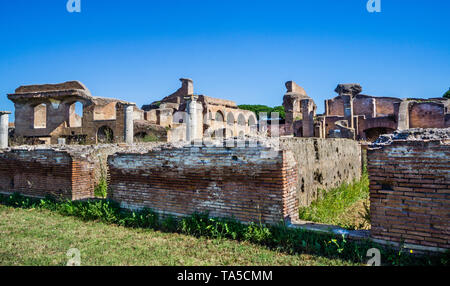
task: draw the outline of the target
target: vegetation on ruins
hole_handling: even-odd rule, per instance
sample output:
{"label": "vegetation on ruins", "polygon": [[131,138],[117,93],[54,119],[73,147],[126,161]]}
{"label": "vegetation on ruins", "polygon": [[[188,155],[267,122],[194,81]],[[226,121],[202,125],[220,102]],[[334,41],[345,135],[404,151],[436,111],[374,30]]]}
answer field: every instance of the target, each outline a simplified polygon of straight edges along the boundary
{"label": "vegetation on ruins", "polygon": [[251,111],[255,113],[258,119],[260,119],[260,113],[267,113],[268,117],[271,118],[271,113],[279,113],[279,115],[281,119],[285,119],[285,111],[283,106],[270,107],[265,105],[239,105],[238,108]]}
{"label": "vegetation on ruins", "polygon": [[450,87],[449,90],[442,96],[445,98],[446,98],[450,99]]}
{"label": "vegetation on ruins", "polygon": [[375,247],[381,250],[382,263],[386,265],[447,265],[450,261],[450,253],[432,256],[422,256],[410,255],[406,249],[397,250],[388,248],[370,241],[361,241],[357,242],[348,240],[344,236],[338,237],[330,233],[319,233],[301,229],[290,228],[283,224],[267,226],[262,224],[243,224],[233,219],[211,218],[206,214],[196,214],[177,220],[170,217],[161,220],[158,214],[147,208],[137,212],[131,212],[120,208],[118,204],[109,200],[71,201],[58,201],[53,198],[38,199],[26,198],[19,194],[14,194],[9,196],[0,195],[0,203],[6,206],[22,209],[31,209],[54,212],[64,216],[77,217],[86,222],[93,221],[125,227],[157,230],[185,235],[191,235],[201,239],[206,238],[220,240],[235,240],[246,243],[251,243],[263,246],[269,249],[292,255],[307,254],[322,256],[328,258],[342,260],[348,263],[365,264],[367,259],[366,255],[368,250]]}
{"label": "vegetation on ruins", "polygon": [[[134,138],[135,142],[138,143],[139,143],[158,142],[162,140],[156,135],[152,134],[146,134],[141,133],[141,134],[137,134]],[[140,135],[142,134],[142,136]],[[167,131],[167,128],[166,129]]]}
{"label": "vegetation on ruins", "polygon": [[107,182],[106,178],[102,175],[97,186],[95,187],[94,191],[94,195],[97,197],[102,198],[106,198],[107,196],[108,185]]}
{"label": "vegetation on ruins", "polygon": [[[321,193],[321,198],[315,201],[309,207],[300,207],[299,214],[300,219],[313,222],[337,225],[344,228],[353,230],[356,229],[370,229],[370,215],[368,210],[369,196],[369,181],[367,172],[364,173],[360,181],[355,181],[350,184],[345,183],[338,187],[328,191],[322,190]],[[354,215],[349,219],[349,211]]]}

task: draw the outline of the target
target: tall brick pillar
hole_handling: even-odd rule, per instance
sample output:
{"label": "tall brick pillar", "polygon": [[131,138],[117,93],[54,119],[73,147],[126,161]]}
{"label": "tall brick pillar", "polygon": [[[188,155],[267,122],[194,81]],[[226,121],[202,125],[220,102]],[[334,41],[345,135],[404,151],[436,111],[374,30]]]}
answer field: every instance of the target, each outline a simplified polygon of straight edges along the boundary
{"label": "tall brick pillar", "polygon": [[124,119],[124,139],[127,144],[133,144],[134,134],[134,105],[126,105],[124,114],[125,114]]}
{"label": "tall brick pillar", "polygon": [[9,114],[11,114],[11,112],[4,111],[0,111],[0,149],[3,149],[8,147],[8,130],[9,118]]}
{"label": "tall brick pillar", "polygon": [[303,99],[302,101],[301,99],[302,120],[302,128],[303,132],[302,136],[305,137],[314,137],[314,122],[315,110],[315,106],[314,102],[310,99]]}

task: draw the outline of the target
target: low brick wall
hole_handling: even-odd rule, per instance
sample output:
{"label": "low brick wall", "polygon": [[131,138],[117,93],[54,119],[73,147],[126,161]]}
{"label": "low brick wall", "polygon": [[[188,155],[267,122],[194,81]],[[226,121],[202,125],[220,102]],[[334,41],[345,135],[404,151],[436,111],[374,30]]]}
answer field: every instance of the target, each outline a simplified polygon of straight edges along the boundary
{"label": "low brick wall", "polygon": [[0,152],[0,192],[5,193],[13,193],[17,192],[27,196],[38,197],[44,197],[48,195],[74,200],[76,200],[93,197],[94,185],[95,184],[93,167],[91,163],[75,158],[68,153],[63,151],[50,150],[16,150]]}
{"label": "low brick wall", "polygon": [[279,140],[281,148],[292,152],[297,163],[298,173],[298,183],[296,189],[300,206],[307,206],[320,197],[320,190],[329,190],[344,183],[350,183],[361,178],[361,148],[358,142],[350,139],[331,139],[309,138],[283,138]]}
{"label": "low brick wall", "polygon": [[445,144],[442,140],[422,141],[395,140],[385,145],[374,146],[368,150],[368,168],[370,179],[371,218],[372,222],[371,237],[400,243],[401,242],[428,247],[450,248],[450,144]]}
{"label": "low brick wall", "polygon": [[[107,168],[106,163],[108,155],[124,149],[116,145],[111,144],[105,145],[87,146],[76,145],[58,146],[28,146],[16,147],[0,151],[0,193],[13,193],[17,192],[27,196],[38,197],[44,197],[48,195],[73,200],[80,200],[94,197],[94,190],[99,181],[102,176],[107,176]],[[146,144],[147,148],[152,148],[153,144]]]}
{"label": "low brick wall", "polygon": [[263,147],[230,148],[214,147],[187,147],[156,150],[144,154],[134,153],[119,153],[109,156],[108,163],[110,175],[110,186],[109,197],[121,203],[122,207],[133,209],[147,207],[159,213],[177,216],[185,216],[197,212],[209,212],[210,216],[217,217],[233,217],[244,222],[278,223],[283,220],[298,220],[298,202],[295,190],[297,182],[297,171],[295,161],[290,151],[275,151],[269,148]]}

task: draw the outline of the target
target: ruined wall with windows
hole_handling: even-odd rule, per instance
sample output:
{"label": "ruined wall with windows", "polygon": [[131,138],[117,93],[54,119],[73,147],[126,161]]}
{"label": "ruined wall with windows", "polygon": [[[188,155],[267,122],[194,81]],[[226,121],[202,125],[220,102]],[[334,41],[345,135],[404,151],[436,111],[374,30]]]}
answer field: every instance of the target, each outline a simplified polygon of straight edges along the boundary
{"label": "ruined wall with windows", "polygon": [[142,132],[155,134],[159,138],[163,140],[167,139],[167,130],[163,127],[146,122],[144,118],[144,112],[136,107],[134,103],[127,102],[116,99],[93,97],[87,88],[80,82],[74,81],[60,84],[23,86],[16,89],[15,94],[9,94],[8,98],[15,103],[15,137],[25,138],[24,142],[35,143],[56,144],[60,138],[64,138],[68,144],[90,144],[120,142],[124,142],[124,111],[126,106],[134,105],[134,121],[138,123],[133,132],[137,133]]}
{"label": "ruined wall with windows", "polygon": [[363,88],[358,84],[339,84],[335,90],[339,95],[334,98],[325,101],[325,114],[316,116],[315,105],[312,99],[307,96],[303,88],[291,81],[286,83],[287,90],[283,103],[286,113],[286,124],[279,130],[283,130],[283,135],[292,135],[296,137],[344,138],[373,141],[383,134],[393,133],[397,129],[403,130],[411,128],[443,128],[450,127],[450,113],[449,108],[450,100],[442,98],[420,99],[403,99],[391,97],[377,97],[361,94]]}
{"label": "ruined wall with windows", "polygon": [[[256,114],[250,111],[239,109],[236,103],[229,100],[214,98],[203,95],[196,95],[196,102],[199,106],[195,114],[198,130],[195,139],[208,138],[225,138],[251,136],[257,134],[257,121]],[[145,110],[145,118],[153,123],[168,127],[175,130],[186,128],[185,124],[187,123],[189,115],[187,105],[190,99],[194,94],[194,88],[192,79],[180,79],[182,85],[177,91],[157,102],[143,106],[142,109]]]}

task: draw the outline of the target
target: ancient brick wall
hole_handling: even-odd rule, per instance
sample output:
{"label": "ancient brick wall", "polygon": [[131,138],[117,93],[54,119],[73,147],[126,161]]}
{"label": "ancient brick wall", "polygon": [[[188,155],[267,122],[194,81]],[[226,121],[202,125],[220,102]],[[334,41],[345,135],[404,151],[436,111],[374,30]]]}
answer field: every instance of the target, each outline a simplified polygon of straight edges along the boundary
{"label": "ancient brick wall", "polygon": [[387,116],[391,115],[395,113],[394,104],[397,103],[401,102],[401,99],[385,97],[376,97],[376,115],[379,116]]}
{"label": "ancient brick wall", "polygon": [[357,115],[363,115],[367,118],[371,118],[374,117],[375,111],[375,109],[374,98],[368,96],[362,95],[356,95],[353,101],[354,114]]}
{"label": "ancient brick wall", "polygon": [[5,193],[13,193],[17,192],[27,196],[38,197],[43,197],[50,195],[75,200],[93,197],[94,185],[96,181],[94,178],[94,169],[92,163],[75,158],[66,152],[51,150],[19,150],[6,151],[0,152],[0,192]]}
{"label": "ancient brick wall", "polygon": [[297,138],[283,138],[279,140],[281,148],[292,152],[296,161],[298,169],[296,191],[300,206],[307,206],[313,201],[320,197],[320,190],[329,190],[342,184],[352,182],[354,179],[359,180],[361,176],[361,147],[357,141],[346,139]]}
{"label": "ancient brick wall", "polygon": [[444,104],[429,102],[415,102],[410,104],[409,117],[410,128],[445,128]]}
{"label": "ancient brick wall", "polygon": [[160,151],[151,151],[145,154],[133,153],[118,153],[109,157],[108,162],[110,177],[110,185],[109,198],[119,202],[124,207],[133,209],[147,207],[160,213],[178,216],[185,216],[197,212],[209,212],[210,216],[217,217],[233,217],[244,222],[278,223],[284,219],[298,220],[298,207],[295,190],[297,183],[296,165],[292,154],[287,151],[277,151],[264,147],[228,148],[206,146],[198,148],[193,147],[164,149]]}
{"label": "ancient brick wall", "polygon": [[450,145],[437,141],[425,141],[395,141],[387,145],[374,147],[368,150],[368,169],[370,177],[370,187],[371,215],[372,225],[371,234],[373,238],[431,247],[450,248]]}
{"label": "ancient brick wall", "polygon": [[[22,147],[17,147],[10,149],[6,149],[0,152],[0,192],[5,193],[13,193],[18,192],[28,196],[37,197],[44,197],[48,195],[74,200],[79,200],[94,197],[94,191],[95,187],[103,176],[106,180],[108,174],[106,162],[108,156],[122,149],[116,145],[107,145],[85,146],[73,145],[71,146],[56,146],[38,147],[34,146]],[[147,143],[148,149],[159,144],[157,143]]]}

